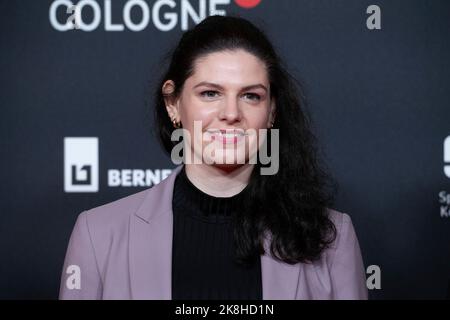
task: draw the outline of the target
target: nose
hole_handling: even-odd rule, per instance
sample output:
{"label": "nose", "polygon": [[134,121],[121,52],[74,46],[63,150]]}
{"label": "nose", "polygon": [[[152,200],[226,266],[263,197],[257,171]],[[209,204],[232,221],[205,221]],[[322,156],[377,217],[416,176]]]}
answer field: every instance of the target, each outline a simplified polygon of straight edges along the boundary
{"label": "nose", "polygon": [[224,101],[224,104],[220,111],[219,116],[220,120],[225,121],[228,123],[233,123],[237,121],[241,121],[242,116],[238,100],[233,98],[229,98]]}

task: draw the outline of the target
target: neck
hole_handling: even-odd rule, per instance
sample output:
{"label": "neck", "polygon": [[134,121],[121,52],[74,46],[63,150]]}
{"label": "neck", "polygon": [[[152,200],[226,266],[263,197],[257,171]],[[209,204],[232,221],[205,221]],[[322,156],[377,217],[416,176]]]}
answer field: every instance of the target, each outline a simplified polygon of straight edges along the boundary
{"label": "neck", "polygon": [[233,168],[233,170],[205,164],[186,164],[185,167],[186,174],[193,185],[206,194],[216,197],[231,197],[241,192],[248,184],[254,165],[246,163],[238,167]]}

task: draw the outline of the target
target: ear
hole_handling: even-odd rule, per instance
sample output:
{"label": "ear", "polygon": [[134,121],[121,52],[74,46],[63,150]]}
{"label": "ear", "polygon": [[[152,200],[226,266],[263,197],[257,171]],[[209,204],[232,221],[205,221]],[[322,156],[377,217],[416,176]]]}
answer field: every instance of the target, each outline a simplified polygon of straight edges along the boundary
{"label": "ear", "polygon": [[270,129],[275,120],[276,114],[276,106],[275,99],[271,99],[270,106],[269,116],[268,121],[267,127]]}
{"label": "ear", "polygon": [[165,103],[167,112],[171,122],[174,120],[177,122],[180,122],[179,106],[178,99],[175,98],[172,94],[175,90],[175,85],[173,81],[172,80],[168,80],[163,84],[162,89],[162,91],[164,98]]}

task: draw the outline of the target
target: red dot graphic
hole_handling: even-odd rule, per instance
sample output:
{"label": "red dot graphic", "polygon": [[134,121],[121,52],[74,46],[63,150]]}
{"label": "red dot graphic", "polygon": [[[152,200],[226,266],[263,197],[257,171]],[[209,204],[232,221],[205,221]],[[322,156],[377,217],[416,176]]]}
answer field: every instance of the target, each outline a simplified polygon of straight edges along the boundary
{"label": "red dot graphic", "polygon": [[246,8],[252,8],[258,5],[261,1],[262,0],[235,0],[235,3],[241,7]]}

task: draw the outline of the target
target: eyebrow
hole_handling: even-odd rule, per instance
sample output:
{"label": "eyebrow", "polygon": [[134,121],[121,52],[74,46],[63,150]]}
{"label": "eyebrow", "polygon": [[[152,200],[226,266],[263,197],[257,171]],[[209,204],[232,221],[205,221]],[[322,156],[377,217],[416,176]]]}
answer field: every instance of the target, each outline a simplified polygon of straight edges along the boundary
{"label": "eyebrow", "polygon": [[[203,81],[193,87],[194,89],[201,86],[209,86],[214,87],[218,89],[223,89],[223,87],[221,85],[209,82]],[[266,87],[262,84],[253,84],[255,85],[251,85],[243,87],[242,90],[248,90],[252,89],[261,88],[265,90],[266,92],[268,91]]]}

